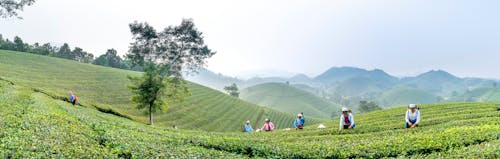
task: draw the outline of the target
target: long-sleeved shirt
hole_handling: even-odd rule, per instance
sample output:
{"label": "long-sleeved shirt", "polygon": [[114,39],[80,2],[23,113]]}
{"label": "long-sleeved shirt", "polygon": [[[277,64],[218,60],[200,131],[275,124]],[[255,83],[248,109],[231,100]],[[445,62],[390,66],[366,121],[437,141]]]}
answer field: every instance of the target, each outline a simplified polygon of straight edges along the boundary
{"label": "long-sleeved shirt", "polygon": [[245,127],[245,132],[252,132],[253,130],[254,129],[250,126],[252,125],[246,124]]}
{"label": "long-sleeved shirt", "polygon": [[274,130],[275,127],[273,123],[271,122],[264,124],[262,128],[260,129],[266,131],[270,131]]}
{"label": "long-sleeved shirt", "polygon": [[72,103],[75,99],[74,95],[70,95],[70,100]]}
{"label": "long-sleeved shirt", "polygon": [[411,120],[414,121],[416,121],[415,124],[419,124],[420,120],[420,114],[419,110],[415,110],[415,112],[413,113],[409,110],[407,110],[405,117],[405,121],[408,122]]}
{"label": "long-sleeved shirt", "polygon": [[345,116],[342,114],[340,117],[340,127],[344,127],[342,126],[347,125],[354,126],[354,118],[352,114],[350,113],[349,112],[348,117],[349,122],[346,122],[345,120]]}
{"label": "long-sleeved shirt", "polygon": [[295,119],[294,123],[294,127],[297,128],[298,128],[299,123],[302,127],[304,123],[302,122],[305,120],[301,119]]}

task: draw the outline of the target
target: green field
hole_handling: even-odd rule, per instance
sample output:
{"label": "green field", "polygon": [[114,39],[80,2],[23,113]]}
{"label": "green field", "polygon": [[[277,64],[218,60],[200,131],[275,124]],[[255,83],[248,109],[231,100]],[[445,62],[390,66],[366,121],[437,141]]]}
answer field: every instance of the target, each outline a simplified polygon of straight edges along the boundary
{"label": "green field", "polygon": [[[0,158],[249,158],[253,157],[260,158],[500,158],[500,103],[449,103],[420,105],[422,120],[420,126],[414,129],[403,129],[405,106],[375,111],[363,114],[355,114],[357,129],[338,131],[338,119],[331,121],[322,121],[327,129],[317,129],[315,125],[306,126],[302,132],[279,130],[269,133],[211,132],[193,129],[211,130],[207,127],[194,124],[204,122],[225,128],[229,124],[239,125],[244,117],[237,113],[248,107],[255,109],[254,113],[264,112],[288,118],[280,112],[262,108],[195,84],[189,84],[194,94],[186,102],[212,103],[212,107],[193,104],[189,106],[173,106],[169,113],[157,115],[162,124],[151,126],[136,121],[144,118],[127,100],[128,91],[120,86],[126,85],[125,75],[138,73],[77,63],[65,60],[14,52],[0,51],[0,137]],[[83,106],[75,106],[61,100],[60,95],[65,95],[68,89],[74,90],[82,101]],[[108,113],[104,113],[88,105],[108,106],[136,120],[129,119]],[[170,113],[183,113],[175,118],[180,123],[184,123],[185,129],[173,129],[165,125],[171,118]],[[198,121],[206,118],[212,119],[215,123],[208,121]],[[92,91],[104,91],[96,94]],[[130,107],[119,105],[120,102]],[[230,120],[223,122],[224,117]]]}
{"label": "green field", "polygon": [[246,101],[278,110],[286,112],[290,112],[295,114],[303,112],[308,116],[322,118],[330,118],[333,112],[338,112],[341,108],[340,106],[326,101],[309,92],[300,89],[290,85],[283,83],[264,83],[244,89],[241,92],[240,97]]}
{"label": "green field", "polygon": [[0,81],[0,142],[0,155],[5,158],[162,158],[245,158],[252,157],[275,158],[359,158],[408,157],[417,158],[500,158],[500,103],[457,103],[426,105],[421,106],[422,122],[420,126],[414,129],[403,129],[403,119],[405,108],[401,107],[367,113],[356,116],[358,129],[341,131],[336,129],[338,120],[325,123],[327,129],[317,129],[313,126],[308,126],[301,132],[277,130],[271,133],[225,133],[179,130],[155,126],[151,126],[84,107],[73,107],[69,103],[54,99],[44,94],[35,92],[28,88]]}
{"label": "green field", "polygon": [[[137,121],[147,123],[148,116],[141,110],[136,110],[134,104],[130,101],[131,91],[127,88],[128,82],[127,75],[137,76],[141,73],[136,72],[88,64],[63,59],[11,51],[4,51],[0,50],[0,77],[13,82],[17,85],[39,90],[60,98],[66,98],[69,91],[74,91],[79,98],[81,104],[88,107],[95,107],[127,116]],[[289,113],[285,113],[258,106],[232,97],[210,88],[193,83],[189,83],[189,87],[193,95],[186,98],[184,103],[171,105],[167,113],[157,112],[154,116],[155,124],[162,126],[169,127],[175,125],[182,129],[214,131],[239,131],[243,123],[248,120],[259,125],[263,124],[264,118],[269,118],[275,123],[278,128],[282,128],[293,127],[293,121],[296,116]],[[321,120],[310,118],[307,123],[319,123]]]}

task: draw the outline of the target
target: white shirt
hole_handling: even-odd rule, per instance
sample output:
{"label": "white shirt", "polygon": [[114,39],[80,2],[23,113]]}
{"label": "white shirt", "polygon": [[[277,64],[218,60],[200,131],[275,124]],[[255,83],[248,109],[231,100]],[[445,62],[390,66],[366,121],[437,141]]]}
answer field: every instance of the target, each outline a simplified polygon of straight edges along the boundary
{"label": "white shirt", "polygon": [[[348,113],[348,118],[350,122],[350,126],[353,126],[354,124],[354,119],[352,114],[350,113]],[[343,114],[341,114],[340,121],[340,127],[343,127],[345,123],[344,118],[345,118]]]}
{"label": "white shirt", "polygon": [[419,110],[415,110],[414,114],[413,112],[412,114],[411,110],[407,110],[405,117],[406,122],[409,122],[409,120],[416,120],[415,124],[419,124],[420,120],[420,114]]}

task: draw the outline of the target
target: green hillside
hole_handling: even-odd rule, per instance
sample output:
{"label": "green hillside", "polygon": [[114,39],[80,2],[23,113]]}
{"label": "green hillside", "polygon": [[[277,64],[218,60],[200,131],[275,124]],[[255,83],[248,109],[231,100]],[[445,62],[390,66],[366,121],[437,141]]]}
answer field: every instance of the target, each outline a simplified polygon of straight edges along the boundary
{"label": "green hillside", "polygon": [[[129,100],[132,92],[126,87],[129,83],[126,77],[128,75],[137,76],[141,73],[136,72],[81,63],[63,59],[18,52],[0,50],[0,77],[13,82],[18,85],[36,89],[56,97],[62,98],[66,97],[69,91],[75,92],[78,96],[81,104],[88,107],[97,107],[104,111],[111,112],[132,118],[132,119],[146,123],[147,117],[143,110],[139,110],[135,109],[135,105]],[[193,96],[188,97],[185,102],[176,104],[170,107],[167,113],[161,112],[154,114],[155,123],[162,126],[171,127],[175,125],[182,129],[197,129],[211,131],[239,131],[244,121],[249,120],[254,123],[263,124],[264,118],[269,118],[280,128],[292,127],[292,123],[295,116],[290,113],[284,113],[265,108],[234,98],[215,90],[193,83],[188,83]],[[318,123],[319,121],[311,118],[308,123]]]}
{"label": "green hillside", "polygon": [[389,106],[406,105],[409,103],[415,103],[419,104],[430,103],[434,103],[438,102],[437,97],[432,94],[422,90],[411,88],[401,86],[389,90],[382,93],[382,94],[378,99],[381,104]]}
{"label": "green hillside", "polygon": [[355,116],[358,127],[353,130],[337,131],[338,119],[325,123],[327,129],[315,129],[316,125],[308,126],[301,132],[280,130],[270,133],[225,133],[178,130],[156,126],[150,126],[113,115],[100,112],[95,109],[82,107],[74,107],[67,103],[33,91],[29,88],[0,81],[0,154],[5,158],[247,158],[251,157],[274,158],[382,158],[386,157],[411,158],[500,158],[500,103],[456,103],[421,105],[422,118],[421,125],[414,129],[402,129],[405,107],[400,107],[377,111]]}
{"label": "green hillside", "polygon": [[325,118],[330,118],[333,112],[338,112],[340,106],[330,103],[311,93],[294,87],[287,84],[281,83],[264,83],[266,84],[261,84],[247,88],[241,91],[240,97],[245,100],[253,103],[286,112],[298,113],[303,112],[308,116],[312,117]]}
{"label": "green hillside", "polygon": [[469,101],[489,102],[500,101],[500,90],[499,88],[485,87],[480,87],[465,92],[464,94],[457,96],[451,98],[446,101],[462,102],[464,101],[471,102]]}

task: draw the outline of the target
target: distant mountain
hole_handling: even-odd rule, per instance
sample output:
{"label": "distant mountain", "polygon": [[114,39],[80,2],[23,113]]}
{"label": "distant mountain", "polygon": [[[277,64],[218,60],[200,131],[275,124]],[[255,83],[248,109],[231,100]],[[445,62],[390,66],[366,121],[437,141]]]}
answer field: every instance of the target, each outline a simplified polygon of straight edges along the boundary
{"label": "distant mountain", "polygon": [[457,77],[445,71],[441,70],[433,70],[422,74],[415,77],[403,78],[401,81],[401,85],[405,85],[414,88],[419,89],[433,93],[436,93],[440,95],[451,95],[452,91],[459,92],[464,92],[467,87],[463,79]]}
{"label": "distant mountain", "polygon": [[304,84],[313,82],[313,79],[304,74],[298,74],[288,79],[289,82],[296,83]]}
{"label": "distant mountain", "polygon": [[324,73],[314,78],[315,80],[325,84],[327,92],[333,93],[338,95],[347,96],[358,96],[363,94],[383,91],[395,85],[399,80],[398,78],[390,75],[383,71],[379,69],[371,70],[367,70],[359,68],[351,67],[333,67]]}
{"label": "distant mountain", "polygon": [[316,80],[325,83],[332,83],[341,81],[358,76],[362,75],[368,72],[367,70],[359,68],[351,67],[332,67],[334,68],[330,68],[330,69],[314,78]]}
{"label": "distant mountain", "polygon": [[219,73],[219,74],[213,72],[205,68],[201,68],[196,71],[199,73],[192,75],[183,75],[187,78],[186,79],[192,82],[198,83],[214,89],[221,90],[223,90],[224,86],[227,86],[233,83],[240,85],[244,83],[243,80],[241,80],[237,78],[230,77]]}
{"label": "distant mountain", "polygon": [[253,77],[255,78],[251,78],[245,81],[242,87],[244,88],[253,86],[265,83],[285,83],[289,80],[287,78],[281,77]]}
{"label": "distant mountain", "polygon": [[321,118],[330,118],[332,113],[339,110],[340,106],[336,104],[331,103],[309,92],[296,88],[293,86],[283,83],[264,83],[266,84],[261,84],[244,89],[241,91],[240,98],[246,101],[263,106],[286,112],[297,113],[304,112],[307,116]]}
{"label": "distant mountain", "polygon": [[[432,70],[413,77],[409,77],[399,78],[391,75],[380,69],[369,70],[353,67],[332,67],[323,73],[313,78],[303,74],[287,77],[256,77],[246,80],[242,80],[225,76],[221,74],[216,74],[206,69],[198,75],[203,77],[187,78],[193,81],[220,90],[225,86],[235,83],[242,89],[266,83],[279,83],[291,85],[298,89],[304,90],[330,102],[339,104],[355,108],[358,104],[360,100],[375,101],[384,106],[390,106],[399,105],[406,102],[423,103],[433,102],[474,101],[500,101],[496,89],[491,88],[498,88],[500,81],[488,79],[476,78],[461,78],[453,75],[443,70]],[[408,95],[413,97],[405,97]]]}

